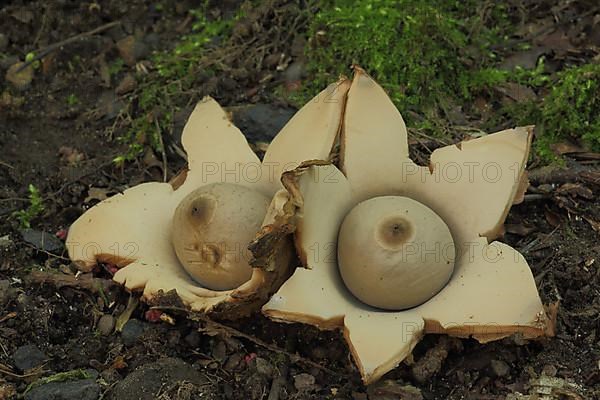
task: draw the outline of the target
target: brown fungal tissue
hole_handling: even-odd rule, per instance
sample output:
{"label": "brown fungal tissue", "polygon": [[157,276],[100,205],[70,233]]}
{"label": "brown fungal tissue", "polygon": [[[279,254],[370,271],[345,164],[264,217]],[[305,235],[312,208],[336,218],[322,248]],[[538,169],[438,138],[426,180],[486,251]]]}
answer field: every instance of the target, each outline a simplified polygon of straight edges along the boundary
{"label": "brown fungal tissue", "polygon": [[339,163],[307,162],[296,169],[283,174],[283,181],[289,193],[290,221],[296,228],[294,240],[304,268],[298,268],[263,307],[264,314],[277,321],[309,323],[323,329],[338,329],[342,331],[365,383],[373,382],[404,360],[425,333],[434,333],[473,338],[485,342],[517,334],[529,339],[552,333],[553,327],[544,310],[529,265],[518,251],[499,241],[504,220],[512,204],[520,200],[526,187],[525,168],[533,127],[517,127],[439,149],[432,153],[429,167],[418,166],[408,156],[407,131],[403,119],[382,88],[357,67],[350,88],[346,95],[339,138],[340,145]]}

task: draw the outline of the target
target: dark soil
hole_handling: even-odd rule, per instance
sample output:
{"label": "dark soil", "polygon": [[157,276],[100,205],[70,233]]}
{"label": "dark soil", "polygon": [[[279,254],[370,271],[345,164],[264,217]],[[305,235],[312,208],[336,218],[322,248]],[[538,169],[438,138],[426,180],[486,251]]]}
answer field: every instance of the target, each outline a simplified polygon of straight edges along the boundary
{"label": "dark soil", "polygon": [[[555,391],[556,399],[600,398],[600,219],[598,158],[586,161],[569,158],[566,172],[535,170],[525,203],[512,207],[504,240],[524,254],[531,267],[544,303],[559,303],[556,337],[533,342],[512,338],[482,346],[473,340],[453,340],[435,336],[427,337],[416,347],[412,361],[403,364],[385,376],[386,383],[364,388],[341,334],[294,324],[280,325],[257,315],[240,321],[226,322],[228,335],[210,323],[189,320],[179,312],[170,313],[171,322],[155,321],[144,303],[135,307],[131,319],[120,333],[112,333],[112,323],[126,308],[130,295],[110,282],[108,272],[97,274],[104,288],[40,282],[38,271],[60,271],[69,278],[76,273],[62,249],[49,251],[45,243],[27,243],[12,213],[28,206],[28,184],[36,185],[44,201],[44,212],[30,221],[33,229],[53,235],[66,228],[88,208],[106,196],[143,181],[162,179],[160,155],[151,155],[117,168],[111,160],[127,150],[108,135],[125,100],[114,93],[124,72],[107,86],[99,74],[97,58],[102,53],[110,62],[120,57],[114,43],[131,34],[146,38],[150,48],[166,49],[180,36],[187,9],[195,5],[167,1],[159,10],[152,1],[56,2],[9,1],[0,8],[0,33],[8,39],[0,65],[0,87],[4,92],[0,106],[0,360],[0,400],[23,396],[29,384],[61,372],[84,370],[86,392],[66,397],[45,397],[39,386],[28,391],[27,398],[98,398],[95,390],[111,399],[310,399],[330,398],[347,399],[504,399],[513,392],[529,393],[533,382],[543,374],[574,384]],[[13,90],[2,80],[7,69],[27,53],[118,19],[121,25],[58,49],[36,72],[31,86],[22,91]],[[253,102],[273,104],[273,90],[254,91],[259,81],[232,78],[238,91],[253,91]],[[221,88],[199,87],[196,93],[214,94],[224,106],[245,105]],[[414,140],[411,150],[417,159],[425,160],[436,140]],[[272,133],[252,129],[252,117],[242,117],[255,142],[269,142]],[[168,178],[186,164],[177,154],[168,154]],[[277,118],[289,118],[289,108],[278,103],[269,111]],[[171,137],[174,142],[182,129],[176,123]],[[238,6],[233,1],[218,6],[228,10]],[[258,78],[262,71],[249,71]]]}

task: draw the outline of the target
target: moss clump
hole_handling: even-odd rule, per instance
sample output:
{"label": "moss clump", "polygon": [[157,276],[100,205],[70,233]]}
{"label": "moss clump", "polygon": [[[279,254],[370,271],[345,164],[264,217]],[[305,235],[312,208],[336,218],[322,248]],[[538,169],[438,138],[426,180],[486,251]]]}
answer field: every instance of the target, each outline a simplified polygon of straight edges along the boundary
{"label": "moss clump", "polygon": [[537,135],[534,145],[535,154],[545,163],[562,161],[551,148],[551,144],[566,140],[574,140],[591,151],[600,151],[600,87],[600,64],[588,64],[568,68],[556,74],[554,78],[543,71],[543,61],[536,70],[526,71],[503,77],[504,81],[512,81],[527,85],[547,94],[539,100],[512,104],[504,107],[499,114],[501,119],[514,121],[517,125],[535,124],[537,128]]}
{"label": "moss clump", "polygon": [[554,142],[567,138],[572,138],[577,140],[592,151],[600,151],[600,64],[588,64],[578,67],[573,67],[565,70],[558,74],[558,79],[547,96],[543,100],[541,110],[541,126],[543,130],[542,135],[545,141]]}
{"label": "moss clump", "polygon": [[[181,41],[177,43],[173,49],[154,53],[151,58],[153,71],[147,75],[136,91],[129,98],[130,103],[135,105],[134,109],[130,109],[128,119],[129,123],[125,132],[117,139],[128,146],[128,152],[113,159],[117,163],[121,163],[127,160],[133,160],[143,152],[145,143],[157,151],[161,151],[161,132],[170,130],[173,113],[185,106],[189,100],[189,93],[194,91],[194,87],[198,80],[208,79],[213,72],[209,69],[199,71],[199,65],[211,43],[219,38],[228,36],[235,20],[240,19],[240,14],[228,19],[214,20],[207,19],[208,9],[208,1],[198,9],[188,11],[193,19],[191,33],[183,37]],[[122,62],[113,64],[116,73],[122,69]]]}
{"label": "moss clump", "polygon": [[14,212],[12,216],[18,220],[22,228],[31,228],[31,220],[40,215],[44,211],[44,207],[43,200],[39,191],[33,184],[29,184],[28,188],[28,192],[29,206],[25,209]]}
{"label": "moss clump", "polygon": [[28,385],[24,393],[26,394],[34,388],[43,385],[54,382],[64,382],[76,380],[87,379],[91,379],[92,375],[87,371],[80,369],[74,370],[65,372],[61,372],[48,377],[41,378],[38,380]]}
{"label": "moss clump", "polygon": [[[494,20],[494,29],[485,28],[480,14],[471,2],[432,0],[369,0],[365,1],[344,0],[335,2],[325,1],[311,23],[309,32],[312,42],[307,51],[308,67],[311,82],[304,90],[308,93],[313,93],[347,71],[351,64],[358,63],[373,75],[387,91],[398,108],[410,119],[416,114],[425,114],[425,120],[430,120],[453,103],[459,103],[470,97],[474,75],[479,68],[493,60],[493,54],[489,49],[491,42],[502,40],[498,33],[504,29],[505,11],[501,5],[494,5],[486,15]],[[479,75],[477,87],[496,77]]]}

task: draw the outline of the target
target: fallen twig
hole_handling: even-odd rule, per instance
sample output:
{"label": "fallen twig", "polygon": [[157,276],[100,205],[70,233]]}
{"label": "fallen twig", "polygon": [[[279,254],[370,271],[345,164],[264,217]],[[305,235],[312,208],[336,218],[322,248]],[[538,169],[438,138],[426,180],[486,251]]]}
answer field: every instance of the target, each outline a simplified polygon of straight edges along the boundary
{"label": "fallen twig", "polygon": [[113,27],[121,24],[121,21],[115,21],[108,23],[89,31],[78,34],[74,36],[53,44],[40,49],[34,52],[35,56],[31,59],[27,60],[17,69],[16,73],[20,72],[34,62],[42,59],[49,54],[63,46],[67,45],[81,39],[100,33]]}
{"label": "fallen twig", "polygon": [[51,257],[65,261],[71,261],[70,259],[65,257],[48,251],[25,242],[24,245],[39,252],[41,252]]}
{"label": "fallen twig", "polygon": [[531,184],[536,186],[543,184],[558,184],[578,182],[583,182],[600,185],[600,170],[588,167],[584,167],[577,165],[575,165],[568,168],[549,166],[533,169],[528,171],[528,178]]}
{"label": "fallen twig", "polygon": [[168,173],[167,168],[167,160],[164,143],[163,139],[162,134],[158,120],[154,117],[154,121],[157,131],[157,133],[161,150],[161,154],[163,166],[163,182],[167,182]]}
{"label": "fallen twig", "polygon": [[67,287],[79,288],[84,289],[96,294],[111,288],[115,283],[111,280],[96,278],[90,273],[84,274],[79,274],[78,276],[55,272],[39,271],[32,271],[27,277],[28,280],[34,283],[39,284],[49,283],[58,288]]}
{"label": "fallen twig", "polygon": [[547,195],[543,194],[532,193],[534,194],[525,194],[523,198],[523,202],[528,202],[545,200],[551,198]]}
{"label": "fallen twig", "polygon": [[11,371],[8,367],[3,364],[0,364],[0,373],[16,378],[22,379],[26,378],[40,375],[48,371],[40,370],[38,371],[37,369],[30,373],[24,374],[23,375],[17,374]]}
{"label": "fallen twig", "polygon": [[[220,331],[229,335],[245,339],[259,346],[276,353],[286,355],[293,363],[301,363],[321,370],[331,375],[338,376],[346,376],[320,364],[296,354],[291,353],[275,345],[270,344],[258,338],[240,331],[234,328],[215,321],[203,315],[198,314],[194,314],[192,319],[204,322],[210,329],[217,332]],[[153,309],[189,312],[190,311],[179,307],[164,307],[159,306],[151,308]]]}

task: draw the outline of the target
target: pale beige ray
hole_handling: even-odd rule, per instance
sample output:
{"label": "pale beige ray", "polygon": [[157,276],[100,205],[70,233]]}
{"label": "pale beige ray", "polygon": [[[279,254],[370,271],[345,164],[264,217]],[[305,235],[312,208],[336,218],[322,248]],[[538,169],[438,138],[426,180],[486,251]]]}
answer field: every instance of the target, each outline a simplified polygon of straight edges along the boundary
{"label": "pale beige ray", "polygon": [[152,183],[141,184],[109,198],[94,206],[71,225],[66,245],[71,259],[83,270],[89,270],[95,265],[97,260],[114,263],[121,267],[144,256],[150,262],[156,262],[162,254],[172,254],[170,242],[170,230],[172,213],[177,203],[171,187],[168,183]]}
{"label": "pale beige ray", "polygon": [[355,75],[350,88],[344,118],[344,123],[341,138],[340,165],[342,170],[350,182],[354,193],[356,203],[372,197],[391,194],[398,189],[398,178],[405,163],[412,163],[408,157],[407,129],[401,115],[382,88],[362,70],[356,67]]}
{"label": "pale beige ray", "polygon": [[350,302],[344,316],[345,336],[365,383],[374,381],[393,368],[408,355],[424,333],[444,333],[461,337],[472,336],[483,342],[495,340],[517,333],[529,338],[542,336],[548,328],[548,321],[528,265],[522,255],[508,245],[498,242],[488,245],[485,238],[480,238],[471,244],[468,252],[459,260],[455,273],[445,288],[433,298],[419,307],[399,312],[374,311],[366,306]]}
{"label": "pale beige ray", "polygon": [[280,178],[282,173],[296,168],[301,162],[315,159],[328,160],[342,123],[342,117],[350,82],[345,78],[336,83],[332,84],[316,96],[298,111],[273,140],[269,146],[263,160],[263,187],[272,195],[277,190],[281,188]]}
{"label": "pale beige ray", "polygon": [[415,309],[426,321],[426,331],[434,333],[446,333],[456,336],[466,337],[472,335],[484,337],[493,335],[497,338],[518,332],[527,337],[537,337],[543,335],[547,324],[546,317],[531,271],[524,257],[517,251],[504,243],[494,242],[488,245],[484,237],[471,243],[467,252],[458,260],[454,275],[446,287],[431,300]]}
{"label": "pale beige ray", "polygon": [[342,173],[331,165],[314,165],[286,174],[284,180],[297,208],[297,228],[296,245],[307,269],[298,268],[263,308],[263,313],[271,318],[284,321],[309,323],[327,329],[341,327],[344,313],[350,303],[356,301],[347,291],[341,279],[337,266],[337,237],[339,226],[343,218],[351,206],[349,185]]}
{"label": "pale beige ray", "polygon": [[505,218],[521,187],[531,139],[532,127],[519,127],[438,149],[431,154],[430,169],[406,163],[398,180],[398,193],[412,198],[430,207],[444,220],[451,230],[457,245],[474,240],[483,235],[491,241],[501,235]]}
{"label": "pale beige ray", "polygon": [[365,384],[378,380],[382,375],[393,369],[410,354],[423,335],[424,322],[419,313],[409,310],[398,313],[370,310],[363,306],[355,306],[347,312],[344,322],[344,335]]}
{"label": "pale beige ray", "polygon": [[188,166],[189,170],[186,180],[181,189],[186,193],[200,186],[216,182],[226,182],[249,186],[261,181],[262,169],[260,161],[256,155],[249,147],[246,139],[240,130],[233,125],[226,113],[215,100],[210,97],[206,97],[198,103],[189,118],[183,130],[182,143],[188,155]]}

